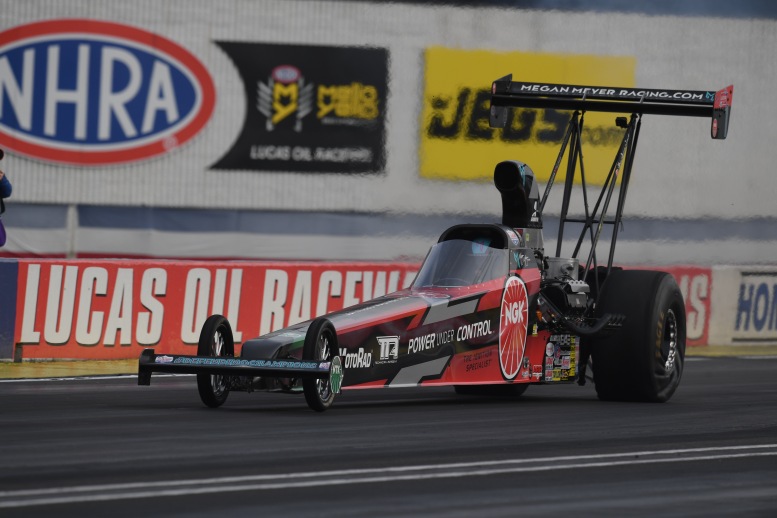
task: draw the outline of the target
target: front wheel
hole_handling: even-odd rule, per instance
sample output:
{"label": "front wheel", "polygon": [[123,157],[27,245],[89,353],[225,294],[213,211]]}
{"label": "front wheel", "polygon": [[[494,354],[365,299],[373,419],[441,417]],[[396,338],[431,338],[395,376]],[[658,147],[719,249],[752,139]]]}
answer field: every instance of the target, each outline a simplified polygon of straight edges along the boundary
{"label": "front wheel", "polygon": [[[303,347],[303,360],[321,361],[330,360],[338,353],[337,337],[334,327],[327,318],[317,318],[311,324],[307,331]],[[306,379],[302,380],[305,398],[309,407],[315,411],[322,412],[328,409],[334,401],[335,393],[329,379]]]}
{"label": "front wheel", "polygon": [[679,385],[684,365],[686,333],[686,317],[684,300],[674,278],[669,273],[654,271],[612,271],[603,285],[597,306],[597,315],[623,313],[626,317],[622,327],[608,336],[592,340],[592,359],[595,387],[599,399],[607,400],[665,402],[671,398]]}
{"label": "front wheel", "polygon": [[[230,324],[224,316],[218,315],[212,315],[206,321],[202,327],[198,344],[197,356],[203,356],[234,357],[234,340]],[[198,392],[203,403],[209,407],[215,408],[221,406],[226,400],[229,394],[229,376],[202,373],[197,375]]]}

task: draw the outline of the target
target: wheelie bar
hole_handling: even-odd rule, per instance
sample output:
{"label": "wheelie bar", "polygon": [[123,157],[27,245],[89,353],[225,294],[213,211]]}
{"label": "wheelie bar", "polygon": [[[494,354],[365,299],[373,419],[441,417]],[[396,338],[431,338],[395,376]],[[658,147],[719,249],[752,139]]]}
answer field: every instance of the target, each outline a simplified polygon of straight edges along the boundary
{"label": "wheelie bar", "polygon": [[[139,358],[138,373],[138,385],[150,385],[152,372],[160,372],[186,374],[203,374],[233,376],[253,376],[314,379],[341,379],[343,374],[342,362],[338,356],[326,361],[316,361],[293,359],[247,359],[236,357],[155,354],[152,349],[145,349]],[[340,384],[334,385],[339,388]]]}

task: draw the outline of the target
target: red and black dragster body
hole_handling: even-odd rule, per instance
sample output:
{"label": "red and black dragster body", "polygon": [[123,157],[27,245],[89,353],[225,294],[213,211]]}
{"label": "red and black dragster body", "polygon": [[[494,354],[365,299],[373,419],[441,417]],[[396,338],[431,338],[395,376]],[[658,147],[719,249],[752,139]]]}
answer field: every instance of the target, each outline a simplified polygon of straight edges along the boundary
{"label": "red and black dragster body", "polygon": [[[151,372],[195,372],[202,402],[213,407],[222,405],[230,391],[268,390],[303,393],[311,409],[326,410],[341,389],[451,385],[460,393],[519,394],[530,384],[585,382],[587,369],[590,365],[599,398],[667,402],[679,385],[685,354],[685,305],[676,283],[666,272],[626,271],[612,265],[643,114],[652,114],[712,117],[712,138],[726,138],[733,86],[716,92],[631,89],[513,82],[509,75],[492,84],[491,125],[502,128],[509,121],[511,107],[546,108],[572,110],[560,151],[542,197],[531,167],[517,160],[497,163],[493,180],[502,197],[502,221],[498,224],[462,224],[444,231],[427,256],[414,282],[409,288],[244,342],[240,357],[235,357],[231,327],[223,316],[213,315],[204,323],[196,356],[163,355],[147,349],[140,357],[139,384],[150,384]],[[631,118],[617,117],[614,123],[624,130],[621,144],[600,193],[591,208],[584,174],[581,134],[585,111],[631,112]],[[542,212],[565,154],[567,165],[555,255],[545,253]],[[570,200],[578,165],[583,196],[582,215],[570,216]],[[597,263],[597,246],[605,224],[612,227],[607,265]],[[560,247],[566,226],[577,225],[579,237],[573,251],[564,256]],[[580,256],[584,240],[589,244],[588,256]]]}
{"label": "red and black dragster body", "polygon": [[[447,230],[430,252],[414,283],[409,288],[326,316],[336,330],[338,351],[345,370],[343,389],[389,386],[496,384],[544,380],[542,369],[549,330],[538,331],[536,315],[529,315],[529,307],[536,307],[541,283],[541,273],[531,251],[525,247],[519,232],[502,225],[460,225]],[[301,357],[304,339],[310,326],[308,322],[248,341],[242,346],[243,358]],[[574,379],[575,338],[567,337],[564,370],[556,372],[556,381]],[[559,358],[558,369],[563,369]]]}

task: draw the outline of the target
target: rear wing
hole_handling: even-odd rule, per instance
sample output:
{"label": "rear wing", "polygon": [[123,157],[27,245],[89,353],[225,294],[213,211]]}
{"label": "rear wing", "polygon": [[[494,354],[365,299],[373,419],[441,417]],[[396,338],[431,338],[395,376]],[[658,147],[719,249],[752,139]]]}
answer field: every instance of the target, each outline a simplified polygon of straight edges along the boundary
{"label": "rear wing", "polygon": [[707,117],[711,118],[711,138],[716,139],[726,139],[733,93],[733,84],[716,92],[708,91],[645,89],[618,87],[587,86],[513,81],[511,74],[492,82],[491,94],[490,126],[503,129],[508,121],[508,107],[545,108],[569,110]]}

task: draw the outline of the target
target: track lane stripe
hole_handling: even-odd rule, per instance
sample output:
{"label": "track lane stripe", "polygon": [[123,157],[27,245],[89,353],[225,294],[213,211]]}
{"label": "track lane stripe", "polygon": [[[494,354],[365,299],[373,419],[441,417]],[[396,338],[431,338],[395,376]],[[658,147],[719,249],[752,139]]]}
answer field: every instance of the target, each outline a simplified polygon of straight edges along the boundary
{"label": "track lane stripe", "polygon": [[[56,504],[114,501],[119,500],[208,494],[218,492],[256,491],[330,486],[361,483],[369,483],[483,476],[512,473],[523,473],[571,469],[704,461],[777,456],[777,444],[764,444],[650,451],[641,451],[607,454],[552,457],[409,466],[323,471],[316,472],[256,475],[237,477],[223,477],[174,481],[146,482],[79,486],[22,490],[0,491],[0,508],[14,508]],[[316,477],[336,477],[327,479],[303,480]],[[550,465],[559,461],[568,463]],[[86,493],[78,496],[72,493]],[[225,486],[230,483],[239,485]],[[652,456],[657,458],[639,458]],[[270,480],[276,482],[260,482]]]}

